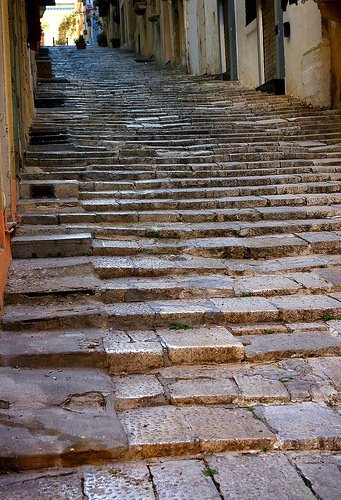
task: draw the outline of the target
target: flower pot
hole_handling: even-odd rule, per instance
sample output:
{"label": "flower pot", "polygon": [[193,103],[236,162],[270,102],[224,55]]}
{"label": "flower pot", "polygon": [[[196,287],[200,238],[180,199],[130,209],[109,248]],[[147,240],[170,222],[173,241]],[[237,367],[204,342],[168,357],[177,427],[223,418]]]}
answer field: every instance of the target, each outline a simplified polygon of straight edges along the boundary
{"label": "flower pot", "polygon": [[76,43],[77,50],[81,50],[86,49],[86,43]]}

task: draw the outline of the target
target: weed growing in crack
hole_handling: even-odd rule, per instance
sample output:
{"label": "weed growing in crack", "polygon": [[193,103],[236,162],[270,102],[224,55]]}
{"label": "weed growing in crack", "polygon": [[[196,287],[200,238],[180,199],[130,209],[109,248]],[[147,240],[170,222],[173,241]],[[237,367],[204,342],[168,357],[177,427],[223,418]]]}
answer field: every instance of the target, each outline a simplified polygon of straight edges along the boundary
{"label": "weed growing in crack", "polygon": [[322,317],[324,321],[329,321],[333,319],[333,316],[328,312],[324,312]]}
{"label": "weed growing in crack", "polygon": [[279,381],[283,383],[288,382],[289,382],[294,379],[292,378],[294,377],[288,377],[286,378],[280,378]]}
{"label": "weed growing in crack", "polygon": [[243,298],[249,297],[251,296],[251,292],[241,292],[240,295],[240,297],[245,297]]}
{"label": "weed growing in crack", "polygon": [[337,320],[341,320],[341,315],[334,315],[328,312],[324,312],[323,315],[323,319],[324,321]]}
{"label": "weed growing in crack", "polygon": [[173,322],[169,324],[169,329],[174,330],[185,330],[193,328],[191,327],[193,326],[187,323],[175,322]]}
{"label": "weed growing in crack", "polygon": [[263,334],[267,335],[275,333],[272,331],[274,330],[269,329],[265,329],[264,331],[263,329]]}
{"label": "weed growing in crack", "polygon": [[243,408],[244,410],[249,412],[251,413],[253,418],[257,420],[261,420],[260,419],[255,413],[255,409],[256,410],[253,406],[248,406],[250,407],[245,407]]}
{"label": "weed growing in crack", "polygon": [[287,329],[287,333],[294,333],[295,331],[296,330],[289,327]]}
{"label": "weed growing in crack", "polygon": [[209,477],[213,477],[219,473],[217,469],[209,468],[211,467],[206,467],[202,472],[204,476]]}
{"label": "weed growing in crack", "polygon": [[242,408],[246,411],[253,413],[255,410],[255,408],[251,406],[247,407]]}

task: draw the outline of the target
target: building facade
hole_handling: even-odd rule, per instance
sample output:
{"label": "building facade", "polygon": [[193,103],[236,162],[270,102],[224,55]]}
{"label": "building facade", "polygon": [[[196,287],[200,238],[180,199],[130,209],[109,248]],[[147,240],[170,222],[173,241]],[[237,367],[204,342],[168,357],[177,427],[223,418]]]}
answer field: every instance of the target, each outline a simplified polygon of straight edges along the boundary
{"label": "building facade", "polygon": [[40,25],[40,18],[48,1],[38,0],[1,0],[0,5],[0,310],[2,306],[4,288],[11,259],[10,244],[10,235],[18,220],[16,207],[17,203],[17,182],[23,165],[25,149],[29,134],[29,130],[34,111],[33,95],[36,79],[36,52],[38,48],[41,34]]}
{"label": "building facade", "polygon": [[[52,46],[59,38],[59,26],[65,16],[72,14],[74,11],[75,4],[74,0],[56,0],[55,5],[47,7],[44,13],[42,20],[42,25],[44,33],[44,39],[43,41],[45,46]],[[73,40],[69,40],[69,44],[73,44]]]}
{"label": "building facade", "polygon": [[152,0],[145,1],[131,0],[97,0],[102,7],[102,26],[109,39],[119,37],[122,48],[131,49],[148,58],[153,58],[162,64],[169,63],[175,67],[182,67],[194,75],[223,75],[224,79],[239,80],[249,88],[258,88],[278,93],[286,93],[315,106],[340,107],[341,103],[340,95],[341,77],[340,60],[341,42],[340,38],[341,4],[339,0]]}

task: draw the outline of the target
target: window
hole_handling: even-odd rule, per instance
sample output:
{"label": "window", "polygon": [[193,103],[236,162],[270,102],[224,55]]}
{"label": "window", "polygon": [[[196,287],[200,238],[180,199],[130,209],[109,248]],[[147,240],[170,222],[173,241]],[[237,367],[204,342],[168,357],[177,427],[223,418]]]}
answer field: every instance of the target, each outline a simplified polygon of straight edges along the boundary
{"label": "window", "polygon": [[257,0],[245,0],[245,8],[246,26],[247,26],[255,19],[257,18]]}

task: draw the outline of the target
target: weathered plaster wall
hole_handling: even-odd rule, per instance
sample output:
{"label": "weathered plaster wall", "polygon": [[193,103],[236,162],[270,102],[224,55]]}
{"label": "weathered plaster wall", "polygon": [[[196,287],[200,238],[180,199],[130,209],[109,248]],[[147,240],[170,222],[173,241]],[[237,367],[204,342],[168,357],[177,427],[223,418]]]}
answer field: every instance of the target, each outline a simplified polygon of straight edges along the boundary
{"label": "weathered plaster wall", "polygon": [[238,78],[245,86],[256,87],[260,84],[259,77],[258,49],[257,32],[257,21],[256,19],[246,26],[245,11],[245,7],[244,2],[239,2],[235,2],[236,14],[237,49]]}
{"label": "weathered plaster wall", "polygon": [[221,67],[219,47],[219,32],[218,23],[217,2],[214,0],[209,0],[204,2],[205,28],[206,59],[206,69],[205,73],[212,75],[219,74],[221,71]]}
{"label": "weathered plaster wall", "polygon": [[191,74],[198,75],[209,74],[214,75],[220,73],[220,65],[219,38],[218,24],[217,3],[215,0],[189,0],[186,9],[186,24],[185,24],[187,43],[187,52],[188,70]]}
{"label": "weathered plaster wall", "polygon": [[25,0],[1,0],[0,5],[0,138],[0,310],[3,303],[3,293],[11,260],[10,243],[10,222],[17,222],[17,200],[16,179],[23,161],[23,156],[33,112],[34,58],[27,46],[26,15]]}
{"label": "weathered plaster wall", "polygon": [[198,19],[197,12],[198,4],[197,0],[189,0],[186,5],[186,23],[187,41],[188,63],[188,70],[190,74],[196,75],[200,75],[200,57],[199,53],[198,32]]}
{"label": "weathered plaster wall", "polygon": [[0,311],[3,304],[3,294],[6,282],[9,266],[11,261],[10,244],[10,237],[7,231],[7,216],[11,209],[11,186],[13,177],[14,157],[13,122],[13,115],[11,105],[12,96],[10,55],[9,38],[8,13],[8,0],[3,0],[0,4],[0,111]]}
{"label": "weathered plaster wall", "polygon": [[302,4],[289,6],[284,14],[284,21],[289,21],[291,29],[291,36],[284,39],[285,57],[286,85],[286,93],[298,97],[310,104],[317,106],[328,106],[331,104],[330,93],[330,58],[328,34],[325,25],[322,21],[320,12],[317,5],[313,2],[309,2]]}

